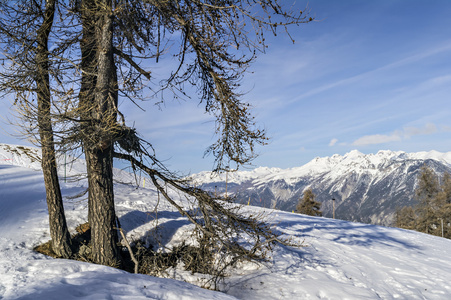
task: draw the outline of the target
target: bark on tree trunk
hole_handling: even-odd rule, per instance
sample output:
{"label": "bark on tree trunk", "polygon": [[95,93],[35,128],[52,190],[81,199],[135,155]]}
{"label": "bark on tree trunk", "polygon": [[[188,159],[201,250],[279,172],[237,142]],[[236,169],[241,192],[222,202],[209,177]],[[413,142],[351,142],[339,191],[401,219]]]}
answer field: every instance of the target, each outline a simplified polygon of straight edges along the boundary
{"label": "bark on tree trunk", "polygon": [[89,182],[89,192],[92,200],[90,210],[91,210],[89,222],[91,226],[91,237],[93,258],[94,262],[105,265],[114,266],[118,266],[119,262],[119,257],[117,243],[118,242],[117,233],[115,228],[116,218],[114,204],[114,200],[112,175],[112,147],[103,150],[88,149],[85,154],[88,158],[90,171]]}
{"label": "bark on tree trunk", "polygon": [[[95,24],[96,21],[95,16],[96,6],[94,0],[82,0],[81,5],[82,31],[83,36],[80,41],[81,55],[81,68],[82,72],[81,85],[79,96],[79,110],[81,122],[80,125],[81,139],[84,149],[88,149],[92,141],[91,133],[92,129],[91,127],[95,118],[94,110],[95,104],[95,90],[97,79],[96,73],[97,71],[97,52],[96,47]],[[91,214],[92,200],[91,193],[88,193],[88,221],[91,220]],[[85,155],[87,166],[90,166],[89,156]],[[90,177],[90,167],[87,168],[88,178]]]}
{"label": "bark on tree trunk", "polygon": [[48,51],[48,39],[53,21],[55,10],[55,0],[49,0],[46,4],[45,14],[43,23],[38,32],[37,40],[38,44],[36,56],[37,72],[36,80],[37,90],[38,112],[38,124],[41,143],[42,155],[42,166],[46,191],[46,196],[49,215],[49,225],[52,242],[52,248],[56,255],[67,258],[72,255],[70,234],[67,227],[60,187],[58,179],[51,115],[51,104],[49,70]]}
{"label": "bark on tree trunk", "polygon": [[87,158],[88,166],[90,205],[89,220],[91,227],[91,235],[93,259],[96,263],[107,265],[117,266],[120,262],[119,252],[117,247],[118,235],[115,228],[116,218],[114,204],[113,179],[113,136],[117,118],[115,104],[117,93],[115,89],[115,65],[113,51],[113,26],[111,1],[106,0],[97,4],[99,15],[97,19],[95,30],[97,58],[97,73],[94,104],[94,133],[95,139],[85,146],[85,154]]}
{"label": "bark on tree trunk", "polygon": [[60,187],[58,179],[55,157],[55,153],[53,149],[53,141],[49,140],[48,139],[51,133],[42,133],[45,129],[41,130],[42,154],[42,166],[46,191],[46,196],[49,215],[49,226],[52,242],[52,249],[58,257],[68,258],[72,255],[71,244],[71,240],[66,221],[63,204]]}

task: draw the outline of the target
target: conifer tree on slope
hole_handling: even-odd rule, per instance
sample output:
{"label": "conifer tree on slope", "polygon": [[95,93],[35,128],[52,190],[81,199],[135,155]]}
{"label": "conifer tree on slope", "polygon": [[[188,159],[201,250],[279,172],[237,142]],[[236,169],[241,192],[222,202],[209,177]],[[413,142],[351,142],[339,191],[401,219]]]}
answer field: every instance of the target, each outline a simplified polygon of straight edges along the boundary
{"label": "conifer tree on slope", "polygon": [[444,173],[441,182],[441,189],[437,197],[438,197],[437,201],[440,206],[440,208],[437,216],[438,220],[438,226],[440,230],[438,233],[441,235],[441,230],[443,226],[443,236],[447,238],[451,238],[451,175],[448,173]]}
{"label": "conifer tree on slope", "polygon": [[321,205],[321,203],[315,200],[315,196],[312,190],[309,188],[304,192],[304,196],[299,201],[296,208],[296,212],[299,213],[314,216],[322,216],[322,212],[320,211]]}
{"label": "conifer tree on slope", "polygon": [[[215,157],[214,172],[222,172],[231,164],[239,166],[250,162],[255,156],[255,147],[266,143],[265,131],[258,128],[240,90],[240,81],[258,52],[265,52],[267,45],[265,37],[267,33],[288,32],[287,27],[313,21],[305,11],[295,11],[289,2],[276,0],[172,1],[143,0],[139,1],[82,0],[70,2],[60,12],[62,16],[73,14],[68,29],[55,37],[60,62],[66,72],[73,67],[73,81],[65,81],[75,85],[73,95],[79,94],[78,99],[64,95],[69,102],[63,102],[69,107],[78,102],[78,109],[63,112],[62,118],[73,123],[72,132],[61,138],[68,143],[82,143],[86,158],[89,187],[89,219],[91,223],[94,262],[115,266],[119,261],[117,245],[112,170],[113,156],[127,161],[148,173],[156,187],[162,192],[166,199],[191,221],[208,241],[216,240],[225,248],[236,252],[238,257],[256,257],[263,244],[278,240],[264,224],[255,219],[251,220],[236,213],[233,209],[225,207],[206,193],[191,186],[179,176],[167,169],[157,158],[150,143],[138,137],[136,129],[129,126],[134,120],[126,120],[118,106],[118,96],[129,99],[134,103],[143,98],[143,88],[153,81],[160,84],[155,94],[160,100],[170,92],[175,97],[189,98],[184,86],[191,85],[196,87],[199,102],[205,105],[205,111],[215,118],[217,140],[205,152]],[[202,217],[192,216],[164,192],[161,182],[194,197],[198,203]],[[179,64],[166,79],[153,78],[150,70],[144,68],[151,66],[150,59],[157,63],[165,53],[178,59]],[[241,232],[252,233],[256,242],[247,248],[226,241]],[[79,53],[74,46],[78,41],[80,45]],[[171,44],[176,44],[170,51],[166,46]],[[76,86],[78,82],[81,73],[81,86]],[[80,53],[82,57],[73,57]]]}
{"label": "conifer tree on slope", "polygon": [[395,213],[395,218],[394,222],[396,227],[401,228],[415,230],[416,228],[416,224],[417,216],[416,216],[414,208],[410,206],[405,206],[397,209]]}
{"label": "conifer tree on slope", "polygon": [[420,169],[417,186],[415,192],[415,197],[418,202],[414,207],[407,206],[397,210],[395,217],[395,226],[402,228],[415,230],[431,234],[438,236],[442,236],[442,223],[443,225],[443,236],[447,238],[451,238],[451,177],[448,173],[444,173],[440,183],[438,177],[433,170],[425,165]]}
{"label": "conifer tree on slope", "polygon": [[[85,90],[93,90],[92,106],[80,106],[91,110],[87,114],[81,109],[80,114],[89,118],[79,118],[79,131],[88,163],[89,189],[90,220],[93,234],[92,242],[101,246],[93,246],[95,261],[105,264],[113,264],[118,260],[115,239],[115,220],[112,175],[112,156],[129,161],[132,165],[148,173],[155,185],[170,203],[193,222],[208,242],[215,238],[222,246],[236,252],[240,256],[253,256],[262,245],[262,240],[273,241],[275,236],[263,239],[256,236],[270,234],[258,220],[251,221],[222,206],[204,192],[190,186],[163,165],[149,149],[152,145],[137,136],[136,129],[126,126],[126,122],[117,105],[117,95],[121,94],[136,101],[145,82],[153,79],[150,70],[145,70],[139,62],[149,57],[157,61],[168,51],[164,47],[178,38],[179,46],[174,56],[179,59],[179,65],[167,79],[161,81],[161,90],[174,92],[174,97],[187,97],[184,87],[187,83],[196,86],[200,102],[205,104],[205,110],[216,118],[216,133],[219,139],[205,151],[215,157],[214,171],[221,172],[232,163],[238,166],[248,163],[254,158],[256,145],[264,144],[266,139],[264,130],[257,128],[249,109],[249,105],[243,101],[239,91],[240,81],[250,63],[254,60],[256,51],[266,51],[265,33],[270,32],[275,34],[278,30],[312,21],[303,11],[291,11],[289,5],[276,0],[258,1],[159,1],[153,0],[141,1],[81,0],[80,14],[84,29],[94,32],[94,40],[86,53],[95,53],[94,63],[95,85]],[[166,194],[160,182],[167,184],[197,199],[202,216],[202,221],[191,215]],[[249,251],[238,245],[233,246],[225,240],[243,230],[256,235],[255,243]],[[94,30],[84,27],[84,22],[92,22]],[[89,76],[89,72],[82,72],[82,81],[87,82],[83,76]],[[225,221],[227,226],[219,225]]]}
{"label": "conifer tree on slope", "polygon": [[420,171],[418,178],[417,187],[415,191],[415,196],[418,202],[415,208],[415,212],[417,216],[416,229],[419,231],[432,234],[435,230],[438,211],[440,210],[440,205],[438,197],[441,188],[437,176],[432,169],[425,166],[423,166]]}

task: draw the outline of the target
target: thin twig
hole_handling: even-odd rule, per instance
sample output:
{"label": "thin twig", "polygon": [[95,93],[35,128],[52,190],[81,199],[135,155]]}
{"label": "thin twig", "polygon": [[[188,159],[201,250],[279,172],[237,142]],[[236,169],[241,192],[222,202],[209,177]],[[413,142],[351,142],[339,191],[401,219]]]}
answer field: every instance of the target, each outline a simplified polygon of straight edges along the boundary
{"label": "thin twig", "polygon": [[138,275],[139,263],[135,257],[132,250],[130,245],[124,233],[122,228],[114,228],[118,230],[119,230],[120,233],[122,237],[125,242],[125,244],[130,253],[131,258],[135,265],[134,268],[134,273]]}

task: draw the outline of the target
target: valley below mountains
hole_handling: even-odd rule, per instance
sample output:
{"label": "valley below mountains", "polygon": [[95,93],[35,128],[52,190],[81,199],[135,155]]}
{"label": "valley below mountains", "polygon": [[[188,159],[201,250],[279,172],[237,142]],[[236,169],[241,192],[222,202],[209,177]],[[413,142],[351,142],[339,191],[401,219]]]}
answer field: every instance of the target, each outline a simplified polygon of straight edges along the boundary
{"label": "valley below mountains", "polygon": [[210,192],[233,197],[238,203],[277,209],[292,212],[295,208],[297,203],[307,188],[311,188],[316,197],[322,204],[321,210],[324,217],[332,218],[335,205],[335,218],[345,220],[364,223],[391,226],[397,208],[416,204],[414,193],[420,168],[425,165],[434,170],[437,175],[442,177],[444,172],[451,173],[451,152],[443,153],[435,151],[411,153],[384,150],[374,154],[365,154],[354,150],[342,156],[337,154],[330,157],[318,157],[303,166],[287,169],[259,167],[251,171],[238,171],[214,176],[209,172],[202,172],[191,176],[196,185]]}

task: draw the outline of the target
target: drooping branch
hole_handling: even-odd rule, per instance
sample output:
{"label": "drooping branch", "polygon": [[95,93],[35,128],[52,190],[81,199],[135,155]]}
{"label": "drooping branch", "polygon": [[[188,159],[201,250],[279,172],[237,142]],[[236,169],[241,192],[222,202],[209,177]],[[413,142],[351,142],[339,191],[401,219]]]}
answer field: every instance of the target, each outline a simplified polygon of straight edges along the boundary
{"label": "drooping branch", "polygon": [[185,93],[181,87],[186,80],[197,87],[201,102],[205,103],[206,112],[212,114],[216,119],[215,135],[219,138],[204,153],[214,155],[215,160],[213,171],[220,172],[225,170],[229,163],[235,163],[237,168],[244,164],[249,164],[256,156],[256,146],[266,144],[267,140],[265,130],[258,128],[251,114],[249,105],[243,101],[243,94],[238,91],[242,77],[251,63],[256,57],[256,51],[264,52],[267,46],[265,42],[264,34],[269,31],[276,35],[276,28],[281,27],[287,30],[288,26],[311,22],[314,18],[308,17],[308,9],[301,11],[295,11],[277,0],[257,1],[168,1],[147,0],[146,2],[158,10],[159,21],[168,32],[178,32],[182,35],[180,51],[176,55],[179,59],[179,66],[163,84],[163,89],[170,88],[184,96]]}
{"label": "drooping branch", "polygon": [[[215,287],[220,279],[224,277],[229,267],[234,266],[236,262],[243,260],[260,261],[268,259],[274,246],[279,245],[302,247],[302,242],[284,238],[267,223],[266,217],[263,213],[254,215],[244,214],[240,212],[241,205],[231,203],[225,199],[216,198],[201,189],[190,186],[187,181],[172,177],[146,165],[141,158],[133,155],[115,152],[115,157],[129,162],[134,169],[139,169],[148,174],[157,190],[162,194],[168,203],[175,207],[180,214],[188,219],[195,227],[193,234],[199,247],[190,249],[195,252],[195,256],[200,257],[200,261],[196,261],[197,266],[193,268],[192,264],[184,265],[192,271],[206,273],[213,275],[209,280]],[[190,212],[168,194],[165,188],[165,184],[169,185],[172,189],[187,197],[186,200],[196,200],[194,206],[199,209]]]}
{"label": "drooping branch", "polygon": [[[213,244],[221,245],[220,248],[226,251],[226,253],[236,258],[260,259],[264,257],[263,253],[275,244],[294,245],[289,241],[282,238],[277,234],[272,231],[270,226],[264,221],[262,216],[251,216],[240,214],[240,206],[220,198],[216,198],[203,190],[189,185],[187,181],[176,177],[165,172],[164,166],[153,157],[146,157],[164,169],[160,171],[145,164],[143,152],[133,155],[124,153],[120,153],[116,151],[113,155],[117,158],[127,161],[132,165],[133,169],[139,169],[145,172],[151,179],[154,185],[167,201],[177,209],[181,215],[187,217],[203,235],[205,239],[211,240]],[[180,204],[167,193],[161,182],[170,186],[181,194],[196,200],[197,206],[199,207],[200,215],[190,213]]]}

